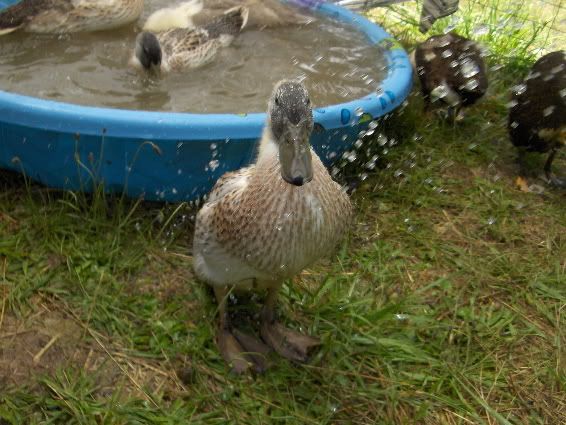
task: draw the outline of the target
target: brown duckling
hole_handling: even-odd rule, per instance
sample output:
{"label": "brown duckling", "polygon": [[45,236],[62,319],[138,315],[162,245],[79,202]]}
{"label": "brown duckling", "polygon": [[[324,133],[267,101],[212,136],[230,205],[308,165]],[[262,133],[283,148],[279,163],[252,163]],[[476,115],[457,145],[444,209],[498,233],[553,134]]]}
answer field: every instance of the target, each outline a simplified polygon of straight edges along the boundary
{"label": "brown duckling", "polygon": [[235,372],[240,373],[251,367],[261,372],[266,366],[261,356],[251,353],[264,353],[268,350],[262,342],[239,331],[230,320],[226,299],[230,291],[267,291],[267,297],[261,315],[261,335],[265,343],[281,355],[296,362],[306,362],[311,348],[319,345],[319,340],[286,328],[276,320],[275,310],[278,292],[284,280],[291,278],[332,250],[343,237],[352,218],[352,205],[344,190],[333,180],[310,144],[310,137],[314,126],[312,109],[306,88],[300,82],[285,80],[276,85],[268,105],[267,123],[260,141],[257,160],[253,165],[224,175],[216,184],[207,201],[197,215],[193,247],[194,268],[197,276],[213,287],[219,304],[220,326],[217,341],[221,354]]}
{"label": "brown duckling", "polygon": [[[140,33],[137,38],[134,53],[130,61],[133,66],[140,69],[157,73],[183,70],[200,67],[212,61],[220,49],[229,46],[245,26],[247,21],[249,10],[244,7],[236,7],[226,11],[221,15],[202,27],[190,28],[175,28],[155,34],[147,31]],[[159,27],[159,20],[154,20],[153,25]]]}
{"label": "brown duckling", "polygon": [[566,182],[557,178],[553,173],[551,167],[557,151],[566,145],[566,56],[565,51],[555,51],[540,58],[533,66],[530,72],[522,83],[514,87],[511,96],[511,105],[508,118],[508,126],[511,142],[518,148],[521,173],[525,172],[525,165],[524,156],[526,152],[550,153],[544,167],[545,174],[551,184],[561,187],[566,187]]}
{"label": "brown duckling", "polygon": [[424,42],[418,45],[414,53],[414,65],[421,84],[421,90],[425,100],[425,109],[429,109],[432,104],[437,102],[448,107],[449,117],[453,120],[458,116],[462,107],[472,105],[486,93],[488,86],[486,67],[479,47],[475,42],[453,32],[445,34],[432,36]]}

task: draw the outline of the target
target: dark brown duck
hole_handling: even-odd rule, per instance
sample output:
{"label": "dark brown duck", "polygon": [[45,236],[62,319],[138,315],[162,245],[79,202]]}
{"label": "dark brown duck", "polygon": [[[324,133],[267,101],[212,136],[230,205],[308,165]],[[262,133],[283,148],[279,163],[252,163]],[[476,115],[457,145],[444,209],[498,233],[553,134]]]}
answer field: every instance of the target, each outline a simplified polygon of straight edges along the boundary
{"label": "dark brown duck", "polygon": [[448,112],[452,119],[458,115],[461,107],[472,105],[486,93],[488,86],[486,68],[480,48],[475,42],[452,32],[445,34],[432,36],[416,48],[414,55],[416,71],[421,84],[421,90],[425,100],[425,108],[429,108],[432,103],[438,103],[448,107]]}
{"label": "dark brown duck", "polygon": [[523,156],[525,152],[538,152],[542,153],[551,152],[544,168],[548,180],[554,185],[566,187],[566,182],[560,180],[551,171],[552,162],[558,150],[566,144],[566,56],[564,51],[557,51],[545,55],[536,62],[523,82],[514,87],[511,96],[511,106],[509,111],[508,126],[511,141],[518,149],[521,166],[524,166]]}

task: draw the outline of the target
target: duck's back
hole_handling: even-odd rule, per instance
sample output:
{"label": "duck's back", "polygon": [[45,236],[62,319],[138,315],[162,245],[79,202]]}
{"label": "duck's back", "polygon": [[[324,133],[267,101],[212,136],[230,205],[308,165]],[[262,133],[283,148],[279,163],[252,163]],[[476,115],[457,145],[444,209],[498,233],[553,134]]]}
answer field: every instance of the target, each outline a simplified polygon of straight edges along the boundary
{"label": "duck's back", "polygon": [[424,95],[428,96],[441,85],[445,85],[459,97],[458,101],[463,105],[472,104],[486,93],[488,84],[485,64],[480,51],[476,43],[454,33],[442,34],[444,35],[433,36],[418,46],[415,52],[415,59],[417,67],[417,72]]}
{"label": "duck's back", "polygon": [[13,26],[20,26],[27,31],[42,33],[59,33],[85,31],[94,31],[114,28],[135,21],[143,11],[144,0],[97,0],[93,1],[83,0],[24,0],[5,10],[0,16],[0,30],[8,25],[5,21],[10,20]]}
{"label": "duck's back", "polygon": [[566,56],[564,51],[557,51],[545,55],[536,62],[524,82],[516,87],[512,95],[513,105],[510,109],[509,114],[508,127],[513,144],[517,146],[523,146],[530,150],[543,152],[553,147],[552,143],[544,139],[558,138],[560,131],[564,132],[566,125]]}

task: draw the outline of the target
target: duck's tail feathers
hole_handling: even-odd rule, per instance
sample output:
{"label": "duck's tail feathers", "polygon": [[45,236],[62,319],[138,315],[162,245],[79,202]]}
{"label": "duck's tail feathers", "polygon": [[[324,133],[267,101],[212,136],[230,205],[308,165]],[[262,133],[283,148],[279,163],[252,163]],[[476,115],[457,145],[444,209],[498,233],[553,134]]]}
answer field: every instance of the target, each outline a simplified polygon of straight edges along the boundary
{"label": "duck's tail feathers", "polygon": [[29,18],[37,14],[41,10],[38,4],[43,2],[35,2],[32,0],[23,0],[5,9],[0,12],[0,35],[7,34],[17,30],[24,25]]}
{"label": "duck's tail feathers", "polygon": [[227,10],[221,15],[203,27],[208,33],[211,38],[217,38],[223,36],[232,38],[238,35],[247,24],[249,15],[249,9],[244,6],[236,6],[238,7],[231,8]]}
{"label": "duck's tail feathers", "polygon": [[236,6],[225,11],[224,14],[229,20],[235,24],[235,25],[240,31],[244,29],[247,24],[249,16],[249,11],[248,7],[242,6]]}
{"label": "duck's tail feathers", "polygon": [[19,29],[22,26],[15,26],[17,27],[6,28],[0,29],[0,36],[8,34],[13,32]]}
{"label": "duck's tail feathers", "polygon": [[202,11],[203,7],[203,0],[191,0],[184,2],[175,7],[161,9],[155,12],[148,17],[143,27],[143,30],[156,33],[165,31],[176,28],[194,28],[192,17]]}

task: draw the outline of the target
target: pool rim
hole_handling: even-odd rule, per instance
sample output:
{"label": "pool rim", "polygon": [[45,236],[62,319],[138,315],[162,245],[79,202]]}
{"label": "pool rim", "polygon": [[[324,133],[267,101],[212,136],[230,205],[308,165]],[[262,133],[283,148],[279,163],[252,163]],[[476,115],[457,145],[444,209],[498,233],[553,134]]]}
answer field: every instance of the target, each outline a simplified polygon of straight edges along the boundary
{"label": "pool rim", "polygon": [[[1,123],[32,127],[44,130],[89,135],[101,135],[101,126],[108,130],[107,136],[115,137],[151,139],[153,141],[179,139],[211,140],[226,139],[236,140],[257,137],[258,129],[263,127],[266,119],[266,112],[243,113],[197,113],[152,111],[86,106],[17,94],[0,90]],[[377,24],[349,10],[331,3],[321,3],[314,8],[315,12],[328,15],[352,26],[363,33],[371,44],[390,43],[383,51],[388,65],[388,74],[380,83],[381,90],[348,102],[314,108],[314,120],[326,130],[330,130],[358,123],[361,115],[369,114],[372,119],[384,115],[399,105],[401,99],[405,98],[412,82],[412,71],[407,53],[398,44],[395,39]]]}

